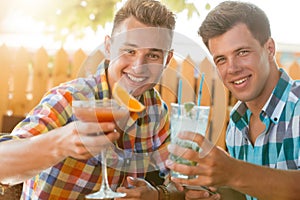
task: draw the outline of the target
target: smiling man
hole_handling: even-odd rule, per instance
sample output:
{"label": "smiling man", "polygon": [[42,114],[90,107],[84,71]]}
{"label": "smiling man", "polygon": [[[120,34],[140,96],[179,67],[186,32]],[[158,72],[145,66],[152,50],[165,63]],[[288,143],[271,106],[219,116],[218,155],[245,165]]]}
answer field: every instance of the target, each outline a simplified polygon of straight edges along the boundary
{"label": "smiling man", "polygon": [[[199,30],[199,34],[212,56],[220,77],[225,85],[235,97],[239,100],[232,110],[226,137],[226,142],[230,156],[219,148],[214,146],[199,134],[189,133],[181,134],[180,138],[192,140],[198,143],[202,151],[198,152],[170,146],[170,151],[176,154],[185,151],[184,157],[195,161],[199,164],[193,167],[185,166],[168,161],[168,166],[173,170],[187,174],[197,174],[197,178],[192,180],[174,179],[174,181],[182,184],[220,187],[225,186],[241,193],[248,199],[299,199],[300,161],[300,82],[291,79],[285,71],[279,68],[275,60],[275,43],[271,36],[269,20],[263,11],[255,5],[249,3],[233,1],[226,1],[221,3],[207,15]],[[194,199],[199,198],[208,199],[226,198],[226,194],[218,194],[208,198],[209,192],[188,190],[186,194],[186,199]],[[244,199],[242,194],[238,197],[230,197],[227,199]]]}
{"label": "smiling man", "polygon": [[170,51],[173,33],[170,29],[158,27],[150,27],[140,22],[133,17],[128,17],[119,28],[114,29],[113,38],[106,36],[105,45],[106,51],[109,56],[111,61],[109,65],[108,72],[110,76],[108,81],[110,85],[114,85],[114,83],[118,82],[135,96],[139,96],[149,89],[155,86],[158,82],[166,66],[172,57],[172,51]]}
{"label": "smiling man", "polygon": [[[113,163],[108,166],[108,178],[111,189],[127,193],[125,199],[183,199],[183,195],[178,193],[172,184],[165,185],[161,183],[168,180],[165,176],[168,172],[164,162],[168,156],[167,146],[170,140],[169,129],[169,123],[167,107],[153,87],[159,80],[163,71],[172,57],[171,47],[175,22],[174,14],[158,1],[152,0],[128,0],[125,4],[115,15],[114,24],[111,36],[105,37],[105,50],[108,58],[98,66],[96,74],[85,78],[79,78],[63,84],[49,91],[40,102],[14,130],[11,134],[0,138],[0,147],[1,165],[0,182],[4,185],[25,181],[21,199],[31,200],[46,199],[85,199],[85,195],[99,190],[101,182],[101,159],[99,155],[104,145],[108,143],[114,143],[115,149]],[[141,102],[145,105],[146,109],[139,113],[131,113],[124,130],[113,131],[117,128],[114,123],[86,123],[75,121],[71,104],[72,100],[92,100],[112,98],[111,89],[118,82]],[[101,131],[108,135],[101,134],[93,137],[88,135]],[[155,175],[148,176],[150,172]]]}

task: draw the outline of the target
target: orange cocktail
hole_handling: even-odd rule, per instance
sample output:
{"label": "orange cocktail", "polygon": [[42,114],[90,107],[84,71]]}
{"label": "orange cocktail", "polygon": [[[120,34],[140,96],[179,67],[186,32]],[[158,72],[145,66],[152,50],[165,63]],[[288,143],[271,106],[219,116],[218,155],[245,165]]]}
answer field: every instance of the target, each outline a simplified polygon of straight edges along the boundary
{"label": "orange cocktail", "polygon": [[84,121],[87,122],[117,122],[128,115],[128,110],[124,107],[119,105],[112,99],[107,99],[103,100],[83,101],[77,100],[79,101],[73,101],[72,104],[74,114],[78,120]]}
{"label": "orange cocktail", "polygon": [[[72,108],[74,116],[79,120],[86,122],[115,122],[116,126],[116,130],[123,126],[121,125],[125,125],[129,115],[129,112],[127,108],[116,103],[115,99],[105,99],[101,100],[91,100],[83,101],[85,100],[72,101]],[[107,144],[101,151],[101,155],[102,165],[101,169],[102,181],[101,187],[99,191],[86,195],[86,199],[109,199],[120,198],[126,196],[126,193],[116,192],[112,191],[109,185],[107,177],[107,171],[106,162],[107,156],[106,152],[111,144]],[[88,134],[91,136],[97,136],[104,137],[97,133],[95,134]]]}

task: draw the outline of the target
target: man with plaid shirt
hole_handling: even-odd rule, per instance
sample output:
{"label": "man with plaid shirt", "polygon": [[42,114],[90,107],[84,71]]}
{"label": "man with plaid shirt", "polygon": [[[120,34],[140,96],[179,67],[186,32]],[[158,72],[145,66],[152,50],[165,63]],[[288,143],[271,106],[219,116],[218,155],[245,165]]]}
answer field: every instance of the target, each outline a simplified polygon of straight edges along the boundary
{"label": "man with plaid shirt", "polygon": [[[164,162],[168,156],[167,146],[170,141],[168,112],[167,107],[154,87],[158,82],[163,72],[173,55],[171,48],[175,19],[173,13],[158,1],[152,0],[128,0],[125,4],[115,15],[112,37],[106,36],[105,41],[105,49],[108,59],[102,62],[98,67],[95,75],[70,81],[50,90],[22,122],[18,124],[11,134],[0,138],[2,142],[0,151],[2,166],[1,170],[4,177],[0,176],[1,185],[12,184],[25,180],[21,199],[31,200],[60,199],[84,199],[85,195],[99,190],[101,182],[101,159],[99,155],[103,145],[110,142],[115,144],[113,155],[116,161],[108,166],[108,180],[113,190],[117,190],[128,194],[125,198],[136,199],[160,199],[175,198],[182,199],[172,184],[155,186],[155,181],[149,182],[145,180],[147,173],[153,171],[159,171],[156,178],[165,178],[168,172]],[[117,82],[125,88],[147,108],[139,113],[131,113],[124,130],[115,133],[115,123],[87,123],[75,121],[71,104],[72,100],[94,100],[112,97],[111,89]],[[99,128],[108,135],[89,136],[90,133],[99,132]]]}
{"label": "man with plaid shirt", "polygon": [[[209,199],[221,199],[254,199],[299,199],[300,161],[300,84],[299,80],[292,80],[284,70],[279,68],[275,59],[275,43],[271,36],[270,24],[265,13],[255,5],[250,3],[234,1],[226,1],[221,3],[207,15],[199,30],[199,34],[212,56],[220,77],[225,85],[235,97],[239,100],[232,110],[226,137],[226,143],[230,156],[219,148],[214,146],[198,134],[188,133],[182,134],[180,138],[193,140],[197,142],[201,148],[201,152],[190,151],[183,156],[199,163],[195,168],[167,162],[170,168],[185,174],[197,174],[197,179],[189,180],[173,179],[173,181],[183,184],[209,186],[213,189],[219,188],[218,193]],[[209,192],[187,190],[186,198],[205,199],[209,197]],[[184,151],[179,148],[169,147],[172,153]],[[239,191],[239,194],[233,191]]]}

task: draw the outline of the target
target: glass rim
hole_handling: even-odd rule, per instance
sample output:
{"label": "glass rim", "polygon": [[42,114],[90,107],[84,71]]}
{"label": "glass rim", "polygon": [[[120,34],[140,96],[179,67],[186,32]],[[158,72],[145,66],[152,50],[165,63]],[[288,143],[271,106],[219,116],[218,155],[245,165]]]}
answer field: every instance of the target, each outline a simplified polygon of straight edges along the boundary
{"label": "glass rim", "polygon": [[[210,109],[211,106],[205,106],[201,105],[199,106],[195,104],[193,108],[202,109]],[[171,107],[177,107],[184,108],[184,103],[180,104],[176,103],[171,103],[171,105],[170,103]]]}
{"label": "glass rim", "polygon": [[111,107],[116,108],[125,108],[125,106],[118,104],[116,100],[114,99],[100,99],[90,100],[86,99],[88,100],[72,100],[72,107],[86,107],[97,108],[99,106]]}

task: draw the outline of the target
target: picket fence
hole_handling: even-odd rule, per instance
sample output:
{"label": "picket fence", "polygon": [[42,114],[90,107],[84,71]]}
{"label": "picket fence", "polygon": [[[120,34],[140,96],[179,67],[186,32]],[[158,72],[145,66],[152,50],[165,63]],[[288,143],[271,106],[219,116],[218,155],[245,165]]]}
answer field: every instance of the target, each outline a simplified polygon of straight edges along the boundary
{"label": "picket fence", "polygon": [[[0,115],[2,118],[0,125],[1,132],[9,132],[13,126],[25,116],[40,100],[45,92],[58,84],[75,78],[81,76],[85,76],[85,71],[93,72],[96,70],[96,66],[105,58],[101,50],[88,54],[81,49],[74,52],[68,52],[62,48],[53,54],[49,54],[46,49],[41,48],[33,52],[23,48],[10,48],[3,44],[0,48],[0,65],[1,69],[0,78],[1,83],[0,92]],[[156,87],[160,92],[162,97],[166,102],[169,107],[171,102],[177,102],[177,91],[179,79],[182,79],[182,102],[193,101],[197,103],[197,99],[200,79],[203,72],[205,76],[204,86],[202,92],[201,105],[207,105],[211,106],[211,113],[209,127],[206,134],[209,139],[221,147],[225,148],[224,136],[228,121],[228,115],[231,107],[236,101],[224,87],[215,70],[210,61],[206,58],[197,66],[189,56],[188,56],[183,60],[172,59],[168,67],[165,69],[160,82]],[[287,67],[282,66],[281,58],[282,52],[278,52],[276,58],[279,66],[285,68],[294,79],[300,79],[300,67],[298,62],[299,54],[293,53]]]}

